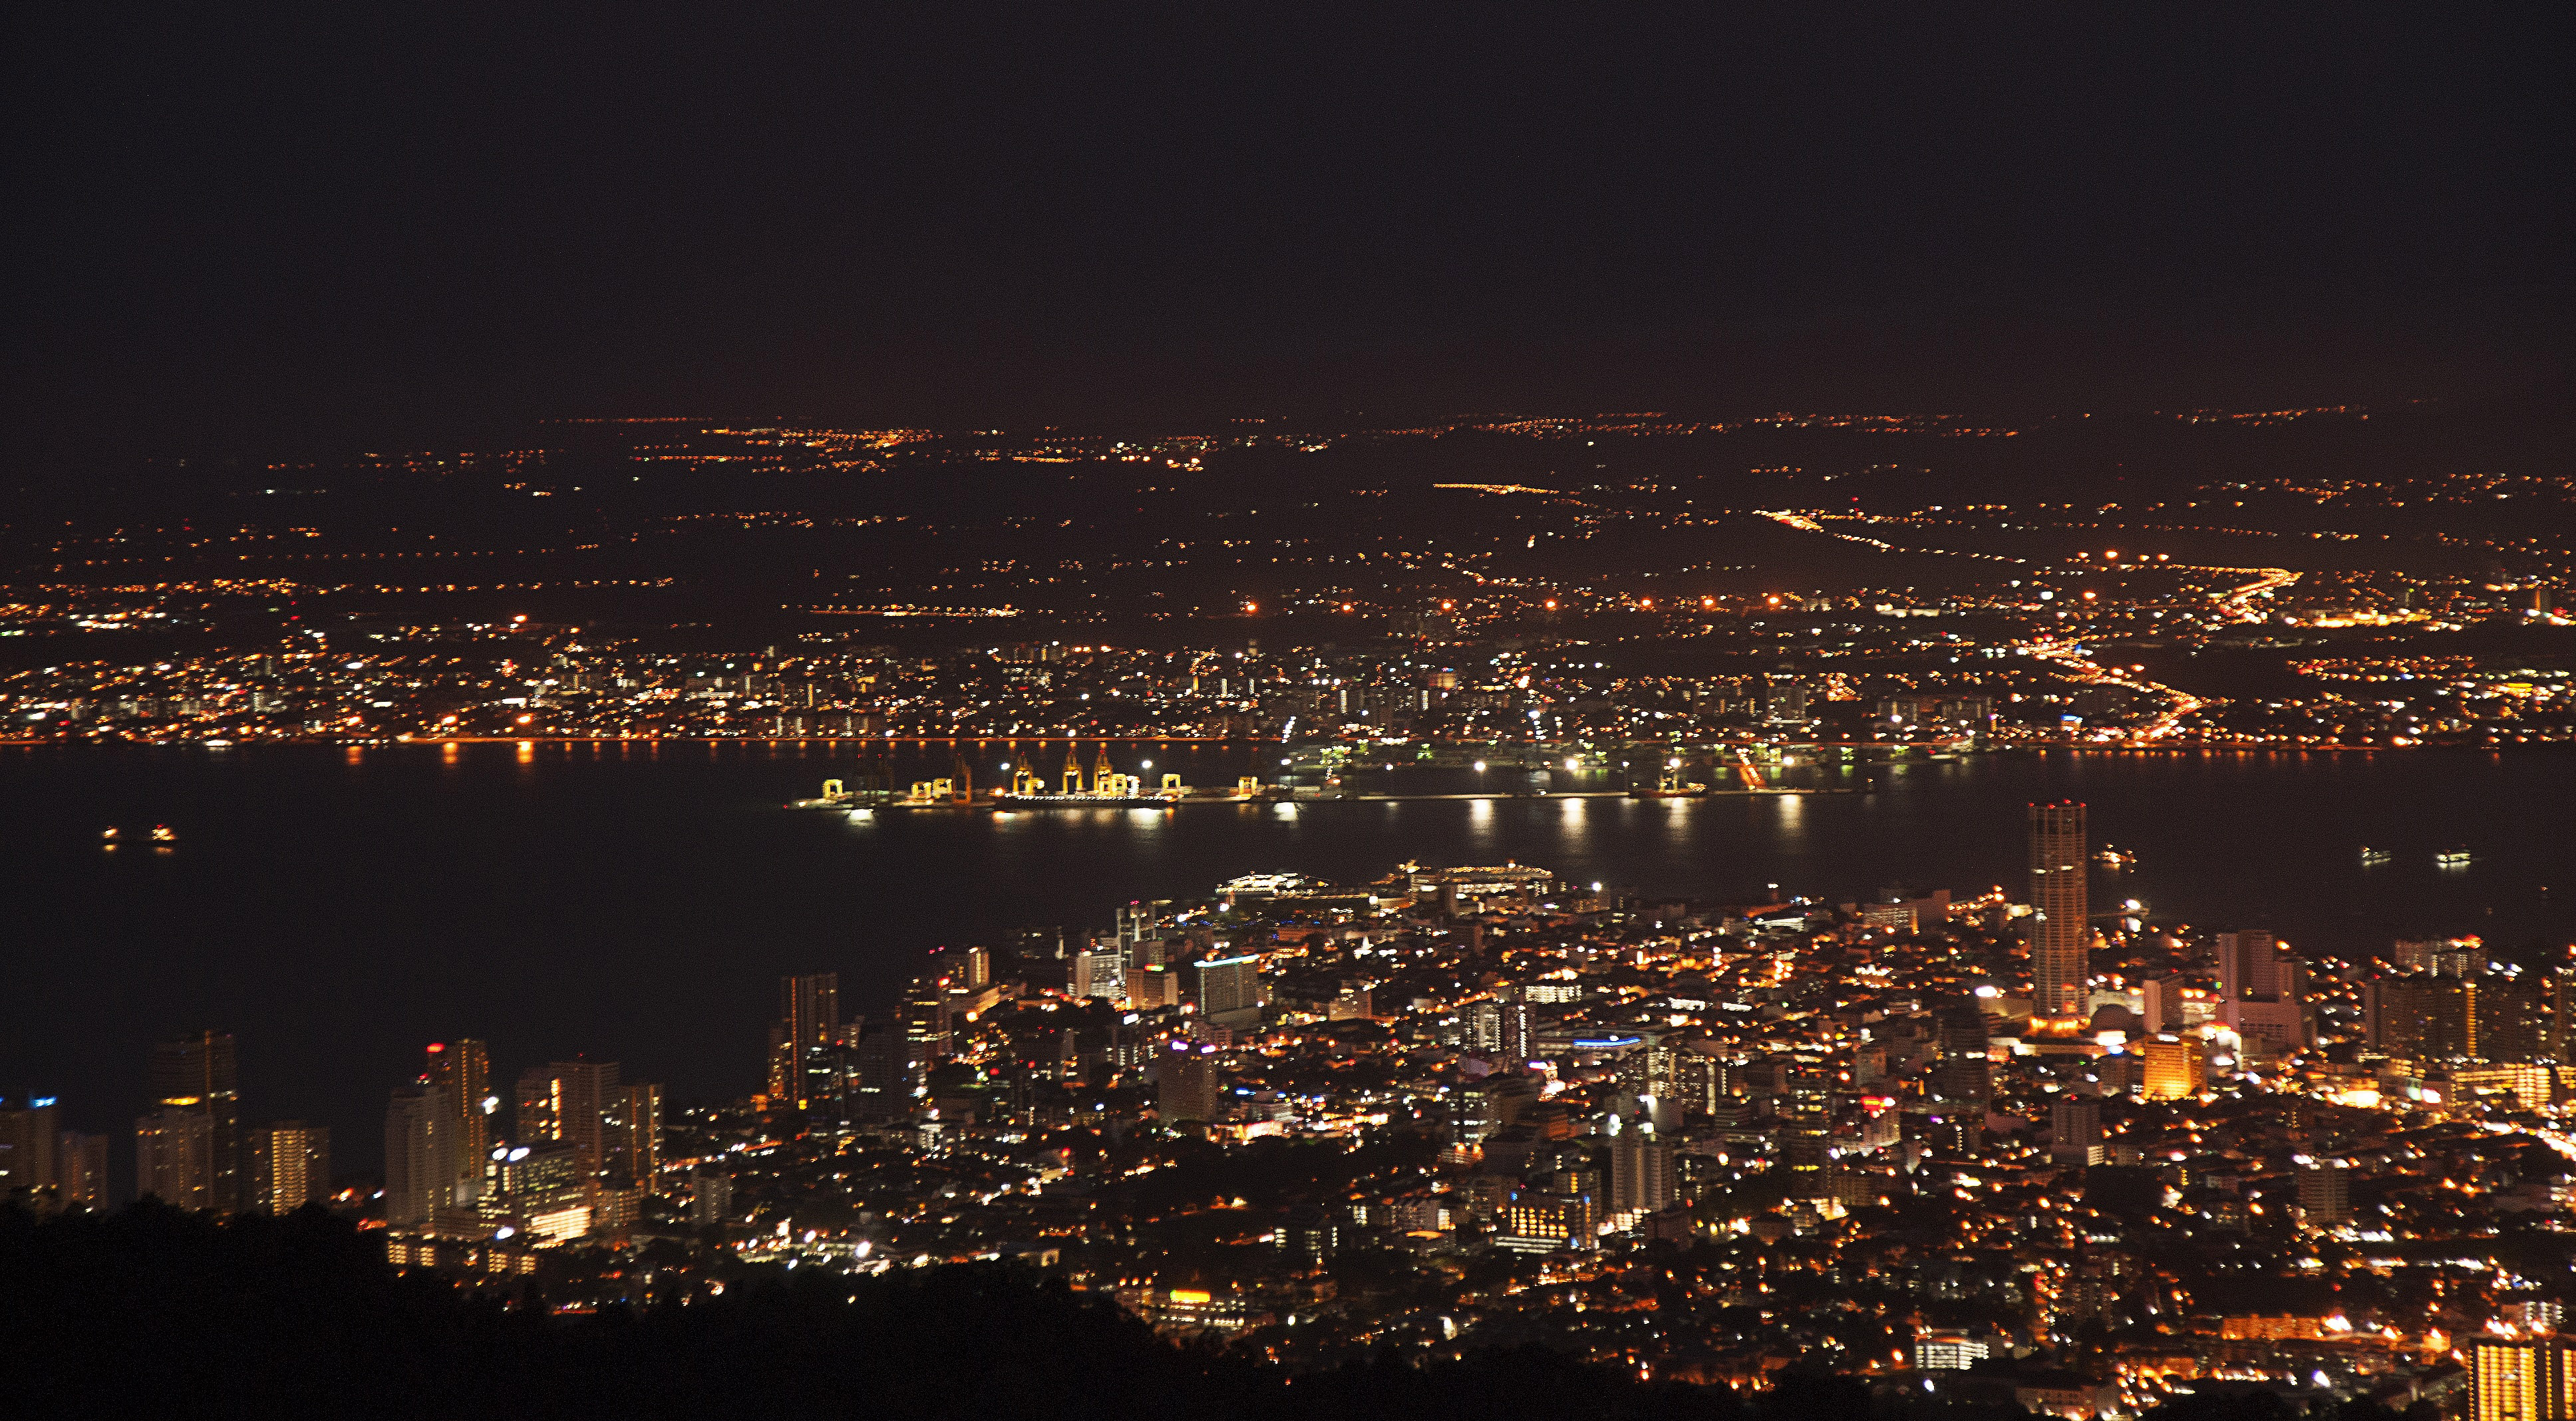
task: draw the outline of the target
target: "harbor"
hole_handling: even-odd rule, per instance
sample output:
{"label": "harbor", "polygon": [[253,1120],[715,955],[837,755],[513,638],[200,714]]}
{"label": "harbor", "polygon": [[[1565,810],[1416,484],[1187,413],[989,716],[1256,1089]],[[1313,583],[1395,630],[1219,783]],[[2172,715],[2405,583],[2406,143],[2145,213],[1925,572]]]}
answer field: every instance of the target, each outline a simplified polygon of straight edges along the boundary
{"label": "harbor", "polygon": [[[1186,804],[1266,805],[1335,802],[1615,800],[1679,800],[1861,794],[1870,788],[1864,775],[1858,783],[1786,783],[1780,771],[1797,760],[1779,756],[1766,768],[1747,746],[1700,756],[1636,753],[1615,762],[1606,753],[1483,752],[1451,747],[1371,764],[1344,745],[1282,755],[1275,775],[1237,774],[1232,785],[1192,785],[1170,770],[1151,780],[1152,759],[1139,760],[1136,774],[1117,769],[1104,739],[1086,768],[1077,742],[1068,742],[1062,768],[1051,776],[1025,760],[1002,760],[994,768],[1008,783],[977,789],[972,765],[962,748],[953,752],[950,774],[904,781],[869,760],[845,776],[825,779],[817,796],[788,802],[789,809],[853,812],[904,811],[1103,809],[1167,810]],[[1453,781],[1462,774],[1472,782],[1467,788],[1394,786],[1405,778]],[[1559,772],[1586,787],[1558,788]],[[1841,764],[1837,770],[1852,778],[1858,767]]]}

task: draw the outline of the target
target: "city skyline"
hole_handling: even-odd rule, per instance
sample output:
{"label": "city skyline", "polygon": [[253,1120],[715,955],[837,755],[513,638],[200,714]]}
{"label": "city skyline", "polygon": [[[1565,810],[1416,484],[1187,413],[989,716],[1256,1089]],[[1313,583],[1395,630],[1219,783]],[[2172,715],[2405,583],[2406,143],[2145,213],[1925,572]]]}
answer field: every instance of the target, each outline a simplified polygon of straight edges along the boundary
{"label": "city skyline", "polygon": [[2576,1421],[2576,906],[2565,873],[2576,787],[2576,203],[2563,19],[2505,9],[2151,10],[791,7],[736,11],[42,11],[14,31],[13,304],[0,397],[0,875],[12,969],[0,1002],[0,1373],[27,1414],[1082,1417],[1827,1421]]}

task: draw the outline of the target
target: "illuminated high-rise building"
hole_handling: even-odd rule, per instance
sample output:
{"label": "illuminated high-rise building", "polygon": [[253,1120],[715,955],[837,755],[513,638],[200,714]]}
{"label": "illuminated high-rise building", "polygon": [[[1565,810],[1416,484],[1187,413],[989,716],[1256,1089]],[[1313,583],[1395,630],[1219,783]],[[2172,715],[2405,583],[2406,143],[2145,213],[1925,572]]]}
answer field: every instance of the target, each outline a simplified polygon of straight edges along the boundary
{"label": "illuminated high-rise building", "polygon": [[460,1169],[456,1156],[460,1128],[443,1086],[416,1082],[393,1090],[385,1125],[385,1217],[388,1227],[401,1228],[427,1223],[436,1211],[456,1204]]}
{"label": "illuminated high-rise building", "polygon": [[532,1144],[561,1139],[559,1087],[554,1073],[547,1067],[529,1067],[520,1074],[514,1091],[512,1139],[518,1142]]}
{"label": "illuminated high-rise building", "polygon": [[1618,1127],[1610,1142],[1611,1208],[1614,1213],[1653,1212],[1672,1202],[1672,1147],[1658,1137],[1650,1122],[1641,1116]]}
{"label": "illuminated high-rise building", "polygon": [[149,1195],[180,1209],[202,1210],[215,1208],[214,1122],[206,1112],[174,1104],[137,1120],[137,1196]]}
{"label": "illuminated high-rise building", "polygon": [[105,1209],[107,1201],[107,1136],[66,1131],[60,1135],[56,1159],[59,1204],[64,1208],[83,1207],[95,1210]]}
{"label": "illuminated high-rise building", "polygon": [[731,1177],[711,1166],[701,1166],[691,1173],[690,1224],[698,1228],[715,1227],[731,1222],[732,1184]]}
{"label": "illuminated high-rise building", "polygon": [[2206,1084],[2207,1065],[2204,1045],[2197,1036],[2158,1035],[2144,1042],[2140,1051],[2144,1059],[2142,1093],[2148,1100],[2175,1100],[2199,1094]]}
{"label": "illuminated high-rise building", "polygon": [[1220,1075],[1214,1047],[1174,1041],[1158,1063],[1157,1111],[1165,1124],[1189,1121],[1204,1123],[1214,1120],[1218,1113]]}
{"label": "illuminated high-rise building", "polygon": [[1536,1025],[1526,989],[1517,982],[1504,987],[1497,1001],[1499,1015],[1497,1024],[1500,1058],[1507,1062],[1525,1061],[1533,1054],[1536,1038]]}
{"label": "illuminated high-rise building", "polygon": [[492,1142],[492,1110],[498,1106],[491,1089],[488,1047],[479,1040],[461,1039],[445,1043],[431,1043],[427,1048],[427,1080],[444,1088],[457,1118],[459,1166],[470,1189],[479,1189],[483,1163]]}
{"label": "illuminated high-rise building", "polygon": [[1115,1005],[1126,998],[1125,978],[1126,956],[1113,939],[1099,939],[1087,948],[1077,951],[1071,959],[1068,991],[1073,997],[1103,999]]}
{"label": "illuminated high-rise building", "polygon": [[2216,948],[2222,988],[2221,1014],[2224,1024],[2238,1033],[2248,1053],[2261,1057],[2277,1056],[2307,1046],[2310,1036],[2303,999],[2304,967],[2269,931],[2246,930],[2217,934]]}
{"label": "illuminated high-rise building", "polygon": [[772,1094],[802,1110],[835,1092],[832,1044],[840,1024],[836,972],[782,977],[780,985],[779,1031],[776,1049],[780,1054]]}
{"label": "illuminated high-rise building", "polygon": [[43,1096],[16,1106],[0,1105],[0,1201],[15,1200],[37,1212],[49,1212],[61,1204],[58,1156],[60,1137],[53,1098]]}
{"label": "illuminated high-rise building", "polygon": [[329,1132],[325,1127],[311,1126],[299,1121],[285,1121],[252,1130],[252,1194],[245,1208],[284,1216],[311,1202],[327,1199],[331,1192]]}
{"label": "illuminated high-rise building", "polygon": [[2032,1012],[2038,1017],[2063,1018],[2081,1015],[2086,995],[2090,935],[2086,809],[2080,802],[2028,806],[2030,894],[2033,911],[2029,945],[2033,989]]}
{"label": "illuminated high-rise building", "polygon": [[152,1047],[151,1078],[154,1096],[160,1110],[182,1109],[203,1116],[208,1124],[204,1151],[211,1173],[201,1200],[190,1207],[227,1211],[240,1207],[246,1183],[235,1042],[230,1034],[208,1030]]}
{"label": "illuminated high-rise building", "polygon": [[610,1121],[620,1102],[620,1063],[578,1060],[555,1063],[549,1068],[555,1082],[559,1138],[573,1147],[581,1168],[593,1176],[609,1168],[612,1142]]}
{"label": "illuminated high-rise building", "polygon": [[945,979],[935,975],[915,976],[901,1004],[900,1013],[906,1052],[907,1094],[926,1083],[932,1065],[949,1054],[952,1043],[952,1028],[945,990]]}
{"label": "illuminated high-rise building", "polygon": [[2297,1205],[2301,1221],[2310,1227],[2324,1229],[2352,1224],[2354,1217],[2350,1196],[2350,1167],[2342,1161],[2325,1161],[2302,1168],[2297,1175]]}
{"label": "illuminated high-rise building", "polygon": [[1210,1021],[1228,1027],[1257,1025],[1260,1012],[1258,973],[1260,959],[1252,954],[1200,961],[1196,964],[1200,1014]]}
{"label": "illuminated high-rise building", "polygon": [[615,1108],[608,1122],[609,1172],[650,1190],[654,1186],[658,1173],[662,1111],[661,1088],[658,1084],[640,1083],[626,1085],[615,1096]]}
{"label": "illuminated high-rise building", "polygon": [[954,985],[969,991],[978,992],[992,984],[992,951],[989,947],[971,946],[961,950],[954,974]]}
{"label": "illuminated high-rise building", "polygon": [[2523,1341],[2480,1339],[2470,1346],[2474,1388],[2471,1421],[2569,1421],[2576,1416],[2576,1347],[2554,1338]]}
{"label": "illuminated high-rise building", "polygon": [[2371,1048],[2403,1060],[2530,1063],[2554,1054],[2549,979],[2543,975],[2490,967],[2459,976],[2419,973],[2379,977],[2363,982],[2366,1027]]}
{"label": "illuminated high-rise building", "polygon": [[2260,930],[2241,930],[2216,934],[2216,952],[2223,994],[2229,997],[2268,998],[2278,996],[2287,989],[2287,974],[2292,963],[2271,932]]}

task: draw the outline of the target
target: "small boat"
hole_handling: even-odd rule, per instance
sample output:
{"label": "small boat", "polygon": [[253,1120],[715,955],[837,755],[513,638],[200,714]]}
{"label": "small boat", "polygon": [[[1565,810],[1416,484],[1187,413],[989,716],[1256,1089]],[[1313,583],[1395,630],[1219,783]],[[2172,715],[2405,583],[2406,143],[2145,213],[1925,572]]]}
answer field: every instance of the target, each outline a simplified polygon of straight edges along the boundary
{"label": "small boat", "polygon": [[2448,868],[2467,867],[2472,861],[2474,855],[2465,847],[2456,847],[2438,852],[2435,856],[2436,866]]}
{"label": "small boat", "polygon": [[2103,866],[2116,870],[2135,866],[2138,857],[2134,851],[2121,851],[2112,846],[2106,845],[2094,853],[2095,860]]}
{"label": "small boat", "polygon": [[2375,866],[2391,862],[2393,855],[2388,850],[2363,846],[2359,852],[2360,861],[2365,866]]}
{"label": "small boat", "polygon": [[157,843],[167,843],[175,841],[175,832],[166,826],[160,826],[156,825],[151,832],[151,839]]}
{"label": "small boat", "polygon": [[114,826],[109,826],[103,832],[101,836],[103,840],[112,842],[118,838],[120,830]]}

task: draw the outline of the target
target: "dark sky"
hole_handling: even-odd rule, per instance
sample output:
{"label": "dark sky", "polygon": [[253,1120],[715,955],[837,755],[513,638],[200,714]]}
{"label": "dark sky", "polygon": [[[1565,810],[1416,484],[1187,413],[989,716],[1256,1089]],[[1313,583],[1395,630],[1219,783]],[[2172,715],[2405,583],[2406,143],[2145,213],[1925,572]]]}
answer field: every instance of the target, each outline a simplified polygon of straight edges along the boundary
{"label": "dark sky", "polygon": [[1855,6],[1672,7],[1669,23],[1468,6],[1327,19],[1323,6],[1207,4],[1031,18],[1007,6],[933,5],[900,22],[848,5],[813,23],[759,6],[629,7],[595,20],[372,6],[19,7],[9,39],[11,441],[466,437],[536,415],[649,413],[1014,423],[1143,414],[1582,408],[1950,407],[2390,398],[2554,379],[2569,319],[2571,59],[2562,9],[2205,7],[1931,7],[1897,20]]}

